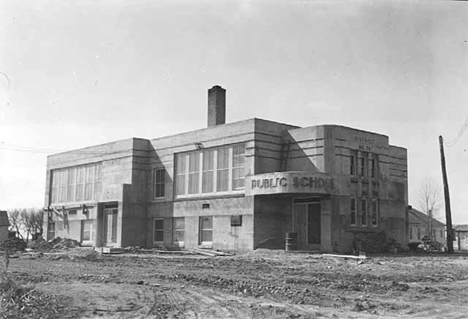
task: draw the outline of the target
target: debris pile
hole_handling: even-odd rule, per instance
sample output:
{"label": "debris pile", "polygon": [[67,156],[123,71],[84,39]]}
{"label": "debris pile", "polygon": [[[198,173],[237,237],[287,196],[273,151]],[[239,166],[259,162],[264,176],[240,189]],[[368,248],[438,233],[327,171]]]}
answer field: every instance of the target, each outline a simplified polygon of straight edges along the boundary
{"label": "debris pile", "polygon": [[0,245],[0,249],[4,250],[15,251],[22,251],[25,249],[27,245],[25,241],[19,238],[15,237],[11,238],[10,238],[5,241]]}
{"label": "debris pile", "polygon": [[65,305],[65,298],[57,296],[47,295],[38,291],[31,286],[23,286],[18,284],[4,272],[0,276],[0,300],[1,318],[60,318],[62,313],[63,315],[66,310]]}
{"label": "debris pile", "polygon": [[58,237],[46,242],[44,239],[40,238],[33,243],[30,247],[38,251],[42,251],[61,250],[79,247],[81,246],[80,242],[77,241],[72,239]]}

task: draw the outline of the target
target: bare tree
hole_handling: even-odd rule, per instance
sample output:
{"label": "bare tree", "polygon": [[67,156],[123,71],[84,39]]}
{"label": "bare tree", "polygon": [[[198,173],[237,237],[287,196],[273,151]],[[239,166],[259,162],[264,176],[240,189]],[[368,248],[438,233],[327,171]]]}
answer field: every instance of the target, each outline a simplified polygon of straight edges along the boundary
{"label": "bare tree", "polygon": [[10,224],[10,228],[16,232],[17,236],[18,236],[23,239],[23,237],[20,230],[22,229],[21,213],[22,209],[11,209],[13,210],[9,210],[8,213]]}
{"label": "bare tree", "polygon": [[419,207],[423,212],[427,214],[428,218],[428,235],[432,237],[432,224],[433,218],[438,212],[442,204],[442,189],[439,183],[437,183],[434,179],[430,178],[425,178],[421,184],[419,202]]}
{"label": "bare tree", "polygon": [[[43,228],[43,210],[34,208],[21,208],[19,209],[13,209],[8,212],[10,224],[10,228],[16,232],[19,238],[29,240],[30,235],[34,235],[39,233],[42,234]],[[26,236],[22,235],[25,234]]]}

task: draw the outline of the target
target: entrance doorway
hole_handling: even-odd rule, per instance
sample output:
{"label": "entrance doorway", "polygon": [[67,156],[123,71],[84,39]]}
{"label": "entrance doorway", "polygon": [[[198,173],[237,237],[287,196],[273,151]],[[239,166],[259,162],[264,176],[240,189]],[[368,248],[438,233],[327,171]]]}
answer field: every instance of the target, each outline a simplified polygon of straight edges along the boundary
{"label": "entrance doorway", "polygon": [[321,206],[320,199],[310,198],[304,199],[296,199],[294,202],[293,227],[293,231],[298,233],[298,249],[320,249],[321,239]]}
{"label": "entrance doorway", "polygon": [[103,216],[104,214],[104,245],[107,246],[112,246],[116,244],[117,242],[117,224],[118,208],[116,207],[104,207]]}

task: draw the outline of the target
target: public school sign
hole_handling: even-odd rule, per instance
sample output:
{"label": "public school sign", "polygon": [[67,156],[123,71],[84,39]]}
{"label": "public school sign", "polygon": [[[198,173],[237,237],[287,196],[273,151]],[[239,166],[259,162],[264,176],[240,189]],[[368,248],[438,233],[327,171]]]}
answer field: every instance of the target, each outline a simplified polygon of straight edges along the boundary
{"label": "public school sign", "polygon": [[292,193],[306,193],[329,194],[340,194],[339,187],[343,182],[340,178],[321,173],[305,172],[276,172],[249,176],[246,177],[246,195],[260,195],[269,194]]}

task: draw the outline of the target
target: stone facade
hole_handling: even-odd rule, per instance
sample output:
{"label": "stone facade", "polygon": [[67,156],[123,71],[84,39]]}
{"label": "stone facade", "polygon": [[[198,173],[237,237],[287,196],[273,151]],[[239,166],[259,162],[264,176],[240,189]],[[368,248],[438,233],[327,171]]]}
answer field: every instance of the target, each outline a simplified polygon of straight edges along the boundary
{"label": "stone facade", "polygon": [[[223,125],[213,120],[208,128],[172,136],[148,140],[135,138],[48,156],[45,204],[48,210],[43,223],[49,239],[57,236],[73,238],[90,245],[123,247],[133,245],[148,247],[163,246],[173,249],[208,247],[215,249],[245,251],[262,247],[283,249],[287,232],[298,233],[298,249],[343,252],[358,250],[383,250],[386,241],[392,240],[404,246],[408,241],[407,206],[407,154],[406,149],[390,145],[387,136],[336,125],[321,125],[304,128],[260,119],[252,119]],[[212,103],[219,101],[224,116],[225,92],[221,91],[222,98],[214,97]],[[375,238],[379,238],[383,245],[375,246]],[[216,107],[212,107],[209,112],[216,112]]]}

